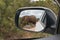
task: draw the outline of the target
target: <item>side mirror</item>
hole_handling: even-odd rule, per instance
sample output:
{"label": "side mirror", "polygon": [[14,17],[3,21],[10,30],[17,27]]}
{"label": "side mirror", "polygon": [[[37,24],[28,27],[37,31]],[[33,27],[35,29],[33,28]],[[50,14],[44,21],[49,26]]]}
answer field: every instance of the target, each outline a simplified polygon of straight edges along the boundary
{"label": "side mirror", "polygon": [[43,7],[25,7],[27,8],[22,8],[18,10],[17,10],[15,18],[16,27],[18,27],[18,28],[26,31],[35,32],[40,32],[44,31],[48,28],[52,28],[55,29],[56,27],[57,16],[55,14],[51,9]]}

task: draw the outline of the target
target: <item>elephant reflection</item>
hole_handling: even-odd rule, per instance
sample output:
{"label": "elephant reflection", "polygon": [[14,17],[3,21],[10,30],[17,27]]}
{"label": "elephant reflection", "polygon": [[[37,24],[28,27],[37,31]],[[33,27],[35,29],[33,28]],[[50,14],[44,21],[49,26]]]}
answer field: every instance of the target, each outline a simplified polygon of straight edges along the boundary
{"label": "elephant reflection", "polygon": [[25,27],[30,28],[35,27],[36,23],[38,20],[34,15],[30,15],[32,16],[24,16],[21,18],[20,25],[21,27]]}

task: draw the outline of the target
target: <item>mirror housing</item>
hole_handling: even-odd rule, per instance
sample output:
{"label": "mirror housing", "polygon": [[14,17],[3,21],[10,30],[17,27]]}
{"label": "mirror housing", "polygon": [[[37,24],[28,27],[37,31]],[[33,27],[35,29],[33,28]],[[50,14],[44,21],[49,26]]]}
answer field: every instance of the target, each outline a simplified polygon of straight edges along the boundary
{"label": "mirror housing", "polygon": [[[45,17],[49,18],[45,21],[48,21],[46,25],[46,26],[43,31],[47,30],[45,29],[47,28],[54,28],[55,30],[56,26],[57,16],[55,14],[51,9],[43,7],[23,7],[25,8],[21,8],[17,10],[15,17],[15,23],[18,28],[24,30],[23,28],[19,27],[19,16],[22,11],[27,10],[33,10],[31,9],[37,10],[35,9],[40,10],[45,10],[46,11],[46,15],[48,16]],[[51,19],[52,20],[49,19],[50,17]],[[28,31],[30,30],[25,30]],[[32,31],[35,32],[37,31]],[[48,15],[48,13],[49,13],[49,14]],[[50,27],[48,27],[48,26],[49,26]]]}

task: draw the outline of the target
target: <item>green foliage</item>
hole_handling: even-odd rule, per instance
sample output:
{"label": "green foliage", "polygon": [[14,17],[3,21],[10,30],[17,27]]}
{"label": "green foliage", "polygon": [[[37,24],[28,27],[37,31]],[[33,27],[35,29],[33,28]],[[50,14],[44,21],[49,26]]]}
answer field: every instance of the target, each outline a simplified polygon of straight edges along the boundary
{"label": "green foliage", "polygon": [[[26,6],[44,6],[44,7],[47,7],[53,10],[57,14],[59,9],[58,7],[59,7],[51,2],[50,0],[46,0],[46,1],[33,2],[33,3],[30,3],[29,0],[0,0],[0,38],[2,37],[2,38],[6,39],[6,38],[13,38],[16,37],[16,38],[18,37],[19,38],[27,36],[28,37],[28,34],[30,36],[29,34],[31,34],[31,37],[35,36],[34,37],[37,36],[38,37],[40,35],[40,38],[41,36],[44,37],[49,34],[44,35],[44,33],[31,33],[31,32],[26,32],[22,30],[19,30],[18,28],[17,29],[14,22],[14,18],[15,18],[16,11],[18,8],[21,8],[21,7],[26,7]],[[23,35],[24,33],[25,35]],[[37,34],[37,35],[36,34]],[[42,35],[43,35],[43,36]]]}

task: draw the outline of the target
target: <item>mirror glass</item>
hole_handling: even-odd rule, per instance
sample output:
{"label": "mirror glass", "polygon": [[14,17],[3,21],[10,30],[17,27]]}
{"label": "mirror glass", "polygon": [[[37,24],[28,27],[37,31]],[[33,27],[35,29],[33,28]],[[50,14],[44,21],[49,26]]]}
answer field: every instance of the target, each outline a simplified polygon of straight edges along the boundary
{"label": "mirror glass", "polygon": [[19,17],[19,27],[25,30],[37,32],[44,30],[46,26],[46,15],[45,10],[23,10],[25,11],[21,11]]}

